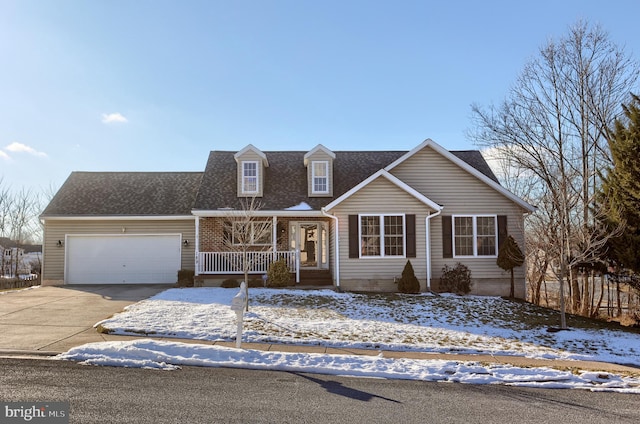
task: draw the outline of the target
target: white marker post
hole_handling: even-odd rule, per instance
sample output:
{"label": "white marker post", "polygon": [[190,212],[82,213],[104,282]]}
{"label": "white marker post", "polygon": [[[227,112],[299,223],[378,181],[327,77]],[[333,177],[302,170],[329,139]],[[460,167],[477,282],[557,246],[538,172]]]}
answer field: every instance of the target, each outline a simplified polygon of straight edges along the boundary
{"label": "white marker post", "polygon": [[231,310],[236,311],[237,325],[236,348],[241,348],[241,344],[243,325],[243,316],[245,307],[246,295],[245,296],[246,288],[246,282],[242,282],[240,287],[240,291],[232,298],[231,306]]}

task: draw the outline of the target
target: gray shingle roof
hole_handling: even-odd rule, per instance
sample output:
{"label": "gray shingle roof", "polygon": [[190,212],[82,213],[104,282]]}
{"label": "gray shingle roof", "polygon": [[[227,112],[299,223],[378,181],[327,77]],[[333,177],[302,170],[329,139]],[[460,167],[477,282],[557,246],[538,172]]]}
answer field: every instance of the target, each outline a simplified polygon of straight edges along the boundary
{"label": "gray shingle roof", "polygon": [[73,172],[59,190],[42,214],[43,217],[60,216],[145,215],[169,216],[174,215],[190,215],[191,211],[202,176],[202,172]]}
{"label": "gray shingle roof", "polygon": [[[264,180],[264,192],[261,200],[261,210],[282,210],[305,202],[317,211],[371,175],[395,161],[407,152],[403,151],[336,151],[334,163],[334,197],[315,197],[311,198],[307,196],[307,171],[302,161],[306,152],[296,151],[279,152],[265,152],[269,162],[269,167],[265,169]],[[234,152],[224,151],[211,151],[194,206],[195,210],[216,210],[222,208],[241,208],[237,195],[236,166]],[[456,151],[452,153],[496,182],[496,178],[479,151]]]}
{"label": "gray shingle roof", "polygon": [[[211,151],[204,172],[73,172],[43,212],[41,217],[68,216],[154,216],[190,215],[192,210],[215,210],[228,207],[242,208],[237,197],[236,164],[234,157],[235,152],[223,151]],[[278,152],[266,152],[270,166],[265,170],[264,189],[261,205],[262,210],[282,210],[305,202],[317,211],[365,179],[404,155],[407,151],[337,151],[334,163],[334,197],[308,198],[307,193],[307,171],[304,165],[304,151],[282,151]],[[496,178],[479,151],[452,151],[453,154],[496,182]]]}
{"label": "gray shingle roof", "polygon": [[499,181],[482,155],[480,151],[476,150],[469,150],[467,151],[451,151],[451,153],[494,181],[499,184]]}

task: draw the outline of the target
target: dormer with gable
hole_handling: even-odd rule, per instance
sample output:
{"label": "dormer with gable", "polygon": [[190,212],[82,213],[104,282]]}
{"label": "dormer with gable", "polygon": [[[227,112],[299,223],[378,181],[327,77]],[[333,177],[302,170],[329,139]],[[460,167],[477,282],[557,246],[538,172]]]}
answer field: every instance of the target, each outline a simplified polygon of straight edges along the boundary
{"label": "dormer with gable", "polygon": [[262,197],[264,192],[264,171],[269,165],[266,155],[253,145],[250,144],[235,154],[234,158],[237,164],[237,197]]}
{"label": "dormer with gable", "polygon": [[308,197],[333,197],[333,165],[336,155],[330,150],[324,147],[321,143],[304,155],[304,164],[307,169],[307,175]]}

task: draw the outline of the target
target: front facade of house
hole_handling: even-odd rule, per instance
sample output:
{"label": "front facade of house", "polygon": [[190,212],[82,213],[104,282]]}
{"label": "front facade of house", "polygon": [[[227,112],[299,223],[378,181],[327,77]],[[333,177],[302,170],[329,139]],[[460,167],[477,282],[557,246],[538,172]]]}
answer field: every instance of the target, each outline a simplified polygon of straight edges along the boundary
{"label": "front facade of house", "polygon": [[[334,152],[320,144],[308,152],[264,152],[251,145],[237,152],[211,151],[204,173],[73,173],[41,216],[45,225],[43,282],[53,284],[174,282],[177,269],[194,269],[198,283],[215,285],[225,278],[243,273],[243,257],[237,246],[248,245],[251,273],[260,278],[272,260],[284,258],[297,283],[305,285],[320,277],[344,291],[396,291],[396,283],[407,260],[411,262],[423,290],[437,289],[442,267],[460,262],[469,267],[474,284],[472,294],[509,295],[509,275],[495,265],[499,244],[509,233],[524,247],[523,218],[535,208],[502,188],[478,151],[450,152],[428,139],[410,152]],[[516,268],[516,296],[525,297],[524,269]]]}

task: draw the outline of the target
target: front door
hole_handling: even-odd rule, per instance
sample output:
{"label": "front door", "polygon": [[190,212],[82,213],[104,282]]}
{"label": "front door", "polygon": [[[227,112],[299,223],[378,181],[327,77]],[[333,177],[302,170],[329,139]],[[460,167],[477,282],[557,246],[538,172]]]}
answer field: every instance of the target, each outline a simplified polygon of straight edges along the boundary
{"label": "front door", "polygon": [[290,243],[291,249],[300,249],[300,264],[301,268],[316,269],[324,269],[328,268],[328,262],[327,258],[328,250],[328,239],[326,223],[318,222],[292,222],[290,228]]}

